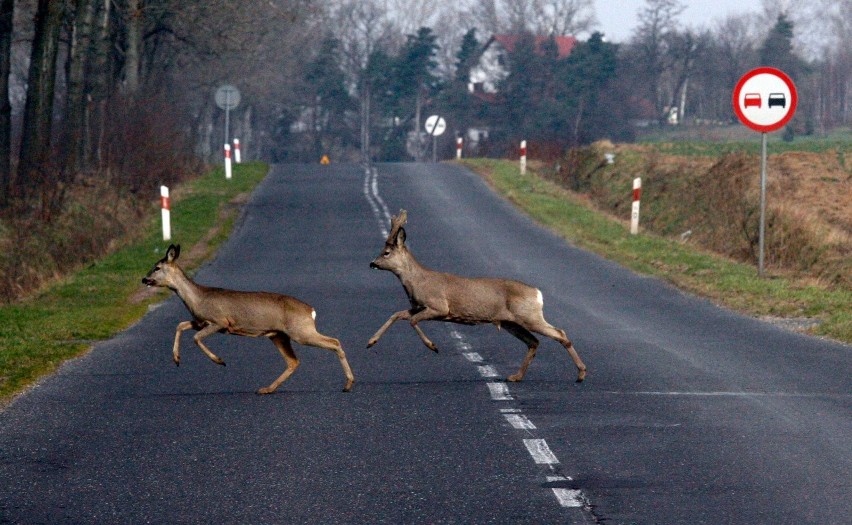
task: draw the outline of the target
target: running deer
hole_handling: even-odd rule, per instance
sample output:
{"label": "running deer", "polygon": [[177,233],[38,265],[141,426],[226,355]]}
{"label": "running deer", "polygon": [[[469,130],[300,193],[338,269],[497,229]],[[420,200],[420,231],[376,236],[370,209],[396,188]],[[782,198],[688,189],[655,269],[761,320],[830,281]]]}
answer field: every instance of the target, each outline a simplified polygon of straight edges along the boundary
{"label": "running deer", "polygon": [[386,321],[369,341],[367,347],[372,347],[396,320],[408,320],[426,346],[437,353],[437,348],[418,325],[421,321],[434,320],[470,325],[492,323],[499,329],[504,328],[527,345],[528,351],[518,372],[508,377],[509,382],[521,381],[536,353],[539,342],[532,332],[554,339],[566,348],[578,370],[577,382],[584,381],[586,368],[565,332],[551,325],[544,319],[542,293],[537,289],[516,280],[488,278],[468,278],[430,270],[419,264],[405,244],[406,235],[403,227],[407,219],[407,211],[401,210],[399,214],[392,218],[391,229],[382,252],[371,264],[371,268],[391,271],[399,278],[409,298],[411,308],[397,312]]}
{"label": "running deer", "polygon": [[291,340],[300,344],[327,349],[336,352],[346,377],[344,392],[350,391],[354,382],[354,377],[340,342],[336,339],[319,333],[315,325],[316,311],[309,305],[295,298],[277,293],[237,291],[199,285],[189,278],[176,263],[180,253],[180,246],[170,245],[166,254],[141,281],[144,285],[170,288],[179,296],[192,315],[194,320],[178,323],[173,348],[173,360],[176,365],[180,364],[179,346],[181,333],[191,328],[197,330],[194,340],[200,349],[215,363],[225,365],[224,361],[209,350],[202,340],[215,332],[254,337],[265,336],[273,342],[284,358],[287,368],[270,386],[258,389],[257,394],[268,394],[273,392],[294,373],[300,363],[291,345]]}

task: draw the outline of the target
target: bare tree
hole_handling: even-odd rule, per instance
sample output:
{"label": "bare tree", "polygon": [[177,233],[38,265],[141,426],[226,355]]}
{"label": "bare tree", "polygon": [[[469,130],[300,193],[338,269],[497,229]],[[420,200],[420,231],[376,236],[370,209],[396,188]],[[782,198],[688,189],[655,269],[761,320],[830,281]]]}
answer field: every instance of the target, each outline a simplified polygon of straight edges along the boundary
{"label": "bare tree", "polygon": [[4,207],[8,202],[11,185],[11,108],[9,88],[9,79],[11,72],[11,50],[13,35],[13,22],[14,0],[1,0],[0,5],[0,207]]}
{"label": "bare tree", "polygon": [[663,88],[663,76],[670,70],[670,58],[669,51],[670,37],[677,29],[677,17],[683,11],[684,7],[679,0],[646,0],[646,6],[638,12],[639,24],[630,43],[636,58],[634,71],[639,72],[643,78],[641,85],[645,85],[660,122],[664,122],[668,111],[667,107],[671,100],[671,93],[666,93]]}
{"label": "bare tree", "polygon": [[596,24],[593,0],[480,0],[471,7],[471,22],[476,26],[491,34],[500,33],[529,33],[541,35],[576,35],[590,32]]}
{"label": "bare tree", "polygon": [[23,122],[17,187],[19,192],[25,196],[44,181],[44,165],[50,157],[54,95],[54,88],[56,79],[59,38],[65,6],[65,0],[39,0],[35,20],[35,31],[32,49]]}

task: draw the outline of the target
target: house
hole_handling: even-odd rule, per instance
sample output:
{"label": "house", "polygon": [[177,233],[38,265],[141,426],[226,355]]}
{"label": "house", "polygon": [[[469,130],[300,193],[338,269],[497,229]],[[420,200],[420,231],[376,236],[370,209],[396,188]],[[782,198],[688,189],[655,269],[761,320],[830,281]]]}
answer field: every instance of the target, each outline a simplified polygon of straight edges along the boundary
{"label": "house", "polygon": [[[484,45],[481,50],[479,60],[471,69],[469,77],[468,90],[475,97],[486,104],[495,104],[498,99],[498,84],[509,75],[507,54],[512,53],[522,36],[518,34],[498,34],[491,37]],[[484,126],[474,126],[466,129],[466,147],[471,151],[477,151],[479,145],[489,137],[489,129]],[[569,56],[578,40],[571,36],[554,36],[559,59]],[[534,36],[535,48],[539,54],[543,54],[546,43],[550,40],[551,36]]]}
{"label": "house", "polygon": [[[497,92],[497,84],[508,75],[506,55],[514,51],[515,47],[522,37],[518,34],[499,34],[491,37],[483,46],[480,57],[476,65],[471,69],[468,86],[469,91],[487,101]],[[569,36],[554,36],[559,59],[569,56],[577,42],[576,38]],[[534,36],[536,51],[542,54],[545,44],[552,38],[548,36]]]}

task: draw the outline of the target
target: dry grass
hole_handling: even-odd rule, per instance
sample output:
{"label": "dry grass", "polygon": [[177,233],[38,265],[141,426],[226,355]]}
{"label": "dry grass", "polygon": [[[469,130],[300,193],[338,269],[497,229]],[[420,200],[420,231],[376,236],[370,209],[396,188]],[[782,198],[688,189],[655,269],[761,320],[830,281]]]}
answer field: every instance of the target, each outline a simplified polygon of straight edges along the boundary
{"label": "dry grass", "polygon": [[[629,219],[633,177],[643,177],[641,227],[673,238],[690,231],[689,242],[706,249],[746,262],[757,262],[758,250],[760,160],[758,155],[743,153],[726,153],[718,155],[678,155],[667,153],[668,148],[659,145],[637,144],[615,145],[608,142],[601,142],[567,156],[562,171],[544,170],[549,176],[564,186],[587,194],[599,209],[625,220]],[[830,150],[821,152],[790,151],[770,156],[767,169],[767,208],[766,265],[772,272],[813,278],[826,284],[852,288],[852,174],[842,164],[843,152]],[[616,164],[605,164],[604,153],[616,153]]]}

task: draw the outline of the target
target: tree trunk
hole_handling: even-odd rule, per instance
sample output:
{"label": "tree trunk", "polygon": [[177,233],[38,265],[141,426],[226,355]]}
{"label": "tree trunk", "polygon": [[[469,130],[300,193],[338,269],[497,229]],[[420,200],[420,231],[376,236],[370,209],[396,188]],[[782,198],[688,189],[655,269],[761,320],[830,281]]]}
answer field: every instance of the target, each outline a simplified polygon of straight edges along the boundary
{"label": "tree trunk", "polygon": [[95,39],[89,77],[89,81],[91,96],[88,101],[86,121],[85,151],[86,157],[83,163],[88,164],[93,160],[100,166],[102,160],[102,146],[106,123],[106,101],[110,91],[111,79],[109,60],[111,45],[110,9],[112,0],[94,0],[99,2],[97,17],[97,28],[94,35]]}
{"label": "tree trunk", "polygon": [[74,173],[82,171],[85,167],[84,161],[85,155],[84,145],[85,125],[86,121],[85,78],[87,65],[91,51],[92,36],[95,7],[93,0],[75,0],[75,18],[69,51],[66,112],[65,127],[65,168]]}
{"label": "tree trunk", "polygon": [[11,50],[13,23],[14,0],[1,0],[0,5],[0,208],[5,207],[8,203],[12,183],[11,162],[11,106],[9,98],[9,77],[11,69]]}
{"label": "tree trunk", "polygon": [[56,74],[56,62],[65,1],[61,0],[39,0],[35,21],[35,30],[32,48],[23,121],[17,191],[26,198],[28,192],[46,180],[44,165],[49,159],[50,155],[52,125],[52,115]]}
{"label": "tree trunk", "polygon": [[142,0],[127,0],[127,13],[126,30],[127,46],[125,52],[125,59],[124,86],[127,94],[131,97],[135,95],[139,87],[139,73],[140,69],[142,22],[143,21],[142,10]]}

